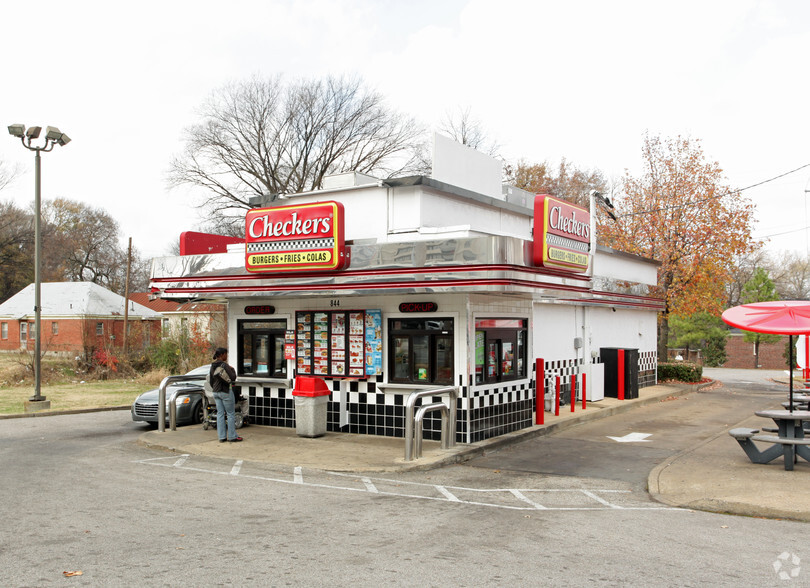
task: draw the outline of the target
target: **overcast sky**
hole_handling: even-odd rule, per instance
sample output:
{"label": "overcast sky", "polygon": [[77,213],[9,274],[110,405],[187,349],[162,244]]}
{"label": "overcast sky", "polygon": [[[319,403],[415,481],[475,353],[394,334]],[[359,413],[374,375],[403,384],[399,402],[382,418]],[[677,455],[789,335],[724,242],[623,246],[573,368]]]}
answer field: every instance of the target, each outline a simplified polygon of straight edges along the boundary
{"label": "overcast sky", "polygon": [[[709,0],[670,2],[603,0],[234,0],[229,2],[149,0],[133,3],[40,0],[2,3],[0,46],[5,71],[0,100],[3,127],[13,123],[58,127],[74,141],[43,156],[43,198],[66,197],[106,209],[120,223],[122,232],[147,257],[165,254],[183,231],[194,229],[199,222],[192,193],[167,189],[166,174],[172,155],[181,151],[182,128],[197,121],[197,108],[214,88],[255,75],[315,76],[356,74],[387,97],[391,106],[434,128],[447,112],[466,107],[500,145],[506,159],[557,163],[562,156],[582,167],[597,167],[612,176],[639,170],[643,133],[700,138],[707,158],[720,162],[732,187],[742,188],[810,163],[810,3],[805,1]],[[809,167],[743,193],[757,205],[755,237],[771,236],[770,249],[808,251]],[[22,165],[26,173],[0,195],[26,206],[34,200],[33,155],[6,133],[0,141],[0,161]]]}

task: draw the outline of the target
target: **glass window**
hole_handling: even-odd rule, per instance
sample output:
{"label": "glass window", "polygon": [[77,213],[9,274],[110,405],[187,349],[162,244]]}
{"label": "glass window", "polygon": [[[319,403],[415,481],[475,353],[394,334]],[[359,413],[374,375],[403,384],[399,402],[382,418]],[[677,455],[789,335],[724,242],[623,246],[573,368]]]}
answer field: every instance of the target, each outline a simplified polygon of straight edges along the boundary
{"label": "glass window", "polygon": [[452,384],[454,379],[453,318],[417,318],[398,318],[389,320],[389,361],[392,367],[391,382],[419,384]]}
{"label": "glass window", "polygon": [[412,374],[412,379],[418,382],[427,382],[428,380],[430,355],[429,352],[430,341],[428,336],[414,336],[411,340],[413,347],[413,366],[414,370]]}
{"label": "glass window", "polygon": [[0,337],[4,340],[8,338],[8,323],[4,322],[0,324]]}
{"label": "glass window", "polygon": [[410,376],[410,338],[404,337],[393,337],[393,366],[394,378],[397,380],[408,380]]}
{"label": "glass window", "polygon": [[286,320],[268,320],[264,321],[248,320],[238,321],[238,341],[239,357],[237,367],[238,374],[271,377],[286,377],[287,371],[287,364],[284,358],[284,352]]}
{"label": "glass window", "polygon": [[528,321],[524,319],[501,319],[489,318],[476,320],[476,333],[475,378],[476,384],[488,383],[519,379],[527,377],[527,327]]}
{"label": "glass window", "polygon": [[96,335],[100,336],[104,334],[104,324],[101,322],[97,322],[96,325]]}
{"label": "glass window", "polygon": [[53,322],[51,323],[52,329],[52,334],[54,335],[58,335],[58,322]]}
{"label": "glass window", "polygon": [[26,342],[28,338],[28,323],[26,322],[21,322],[20,325],[20,341],[22,342]]}

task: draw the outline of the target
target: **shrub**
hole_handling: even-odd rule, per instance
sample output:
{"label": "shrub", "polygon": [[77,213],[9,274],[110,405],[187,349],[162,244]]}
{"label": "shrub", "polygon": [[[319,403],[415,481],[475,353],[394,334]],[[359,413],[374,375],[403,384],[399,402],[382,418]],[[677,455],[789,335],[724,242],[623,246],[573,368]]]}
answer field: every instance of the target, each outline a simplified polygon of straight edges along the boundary
{"label": "shrub", "polygon": [[168,370],[171,373],[178,373],[178,369],[181,351],[179,344],[175,340],[168,338],[164,338],[149,349],[149,353],[152,366],[158,369]]}
{"label": "shrub", "polygon": [[676,380],[686,382],[699,382],[702,378],[702,366],[691,363],[679,362],[677,363],[659,363],[657,367],[657,373],[658,381]]}
{"label": "shrub", "polygon": [[706,345],[704,351],[704,362],[707,367],[720,367],[727,361],[726,344],[726,337],[714,337],[706,340]]}

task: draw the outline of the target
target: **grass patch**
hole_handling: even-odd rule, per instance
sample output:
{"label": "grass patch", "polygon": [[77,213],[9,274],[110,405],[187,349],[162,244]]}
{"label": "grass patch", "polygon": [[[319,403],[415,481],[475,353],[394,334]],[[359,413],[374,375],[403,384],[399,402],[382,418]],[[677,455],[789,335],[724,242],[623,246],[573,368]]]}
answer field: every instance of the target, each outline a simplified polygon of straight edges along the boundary
{"label": "grass patch", "polygon": [[[50,410],[70,410],[118,406],[131,404],[138,395],[157,386],[139,381],[115,380],[81,383],[70,383],[41,386],[41,394],[52,403]],[[34,395],[34,386],[27,385],[0,389],[0,414],[15,414],[24,412],[24,402]]]}
{"label": "grass patch", "polygon": [[[59,411],[120,406],[131,404],[138,395],[146,391],[157,387],[168,372],[156,371],[136,377],[102,380],[93,380],[91,374],[76,374],[74,361],[45,357],[42,362],[41,395],[51,402],[50,410]],[[0,354],[0,414],[16,414],[24,412],[24,402],[34,395],[34,383],[32,370],[18,354]]]}

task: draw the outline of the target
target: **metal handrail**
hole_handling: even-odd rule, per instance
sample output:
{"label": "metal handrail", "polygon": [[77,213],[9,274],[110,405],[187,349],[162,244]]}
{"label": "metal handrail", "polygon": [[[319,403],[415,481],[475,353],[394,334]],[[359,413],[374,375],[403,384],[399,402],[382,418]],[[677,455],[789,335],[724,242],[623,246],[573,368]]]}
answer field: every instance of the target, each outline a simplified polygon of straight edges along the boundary
{"label": "metal handrail", "polygon": [[[205,380],[206,375],[187,375],[169,376],[163,379],[159,388],[158,415],[158,432],[165,432],[166,391],[168,384],[179,381],[184,381]],[[176,402],[171,402],[169,408],[169,422],[170,430],[176,431]]]}
{"label": "metal handrail", "polygon": [[405,411],[405,461],[409,461],[413,460],[414,448],[415,404],[418,399],[424,397],[447,395],[449,399],[447,432],[448,448],[455,445],[457,405],[458,392],[457,387],[450,386],[428,390],[414,391],[409,396],[406,402]]}
{"label": "metal handrail", "polygon": [[449,411],[447,405],[441,402],[419,406],[414,417],[415,425],[414,452],[414,458],[419,459],[422,455],[423,418],[428,412],[439,411],[441,414],[441,448],[446,450],[450,448],[448,435],[449,423]]}

